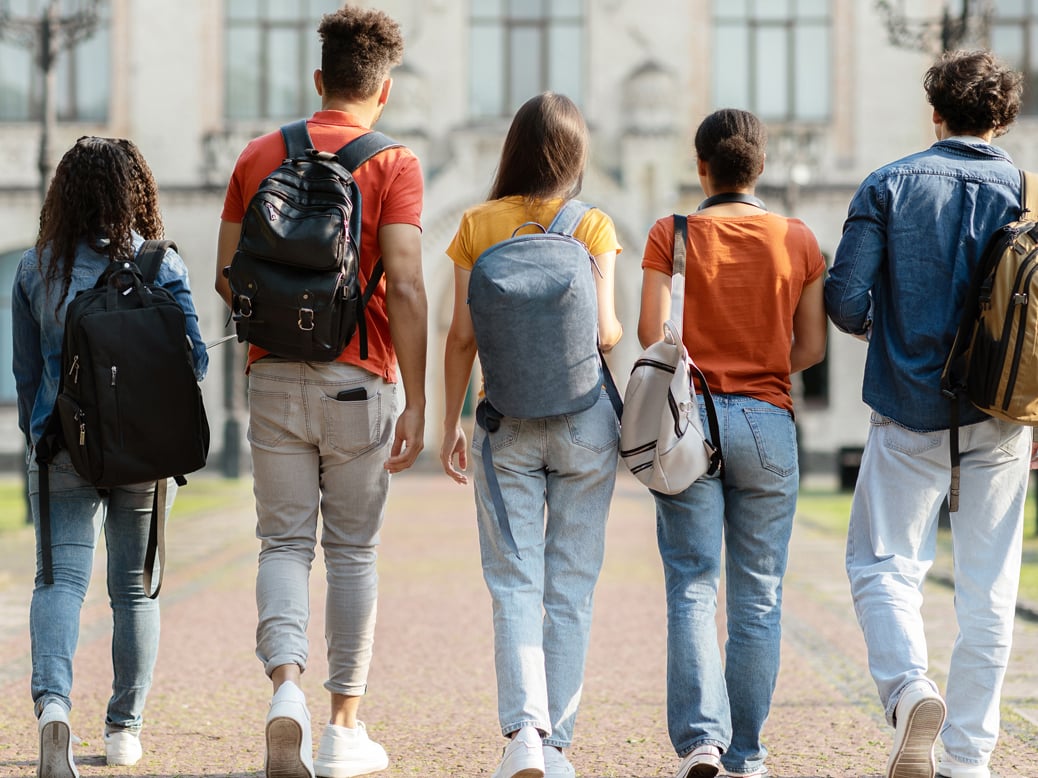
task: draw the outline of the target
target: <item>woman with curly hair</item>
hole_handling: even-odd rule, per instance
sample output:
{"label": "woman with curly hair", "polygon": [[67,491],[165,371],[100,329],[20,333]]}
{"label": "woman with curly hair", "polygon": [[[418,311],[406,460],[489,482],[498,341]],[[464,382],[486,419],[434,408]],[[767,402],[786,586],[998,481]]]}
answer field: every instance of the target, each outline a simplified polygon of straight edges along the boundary
{"label": "woman with curly hair", "polygon": [[[145,239],[161,239],[163,231],[154,179],[138,148],[129,140],[83,137],[61,159],[44,201],[36,244],[20,259],[13,290],[14,373],[16,378],[19,422],[28,446],[28,484],[31,512],[37,528],[37,569],[30,610],[32,665],[31,688],[40,735],[38,778],[74,778],[79,775],[73,759],[70,719],[73,658],[78,640],[80,611],[91,575],[95,544],[104,529],[108,563],[107,583],[113,614],[112,652],[114,680],[102,733],[108,765],[132,765],[141,758],[140,729],[159,641],[159,605],[144,592],[142,579],[155,483],[144,483],[100,491],[77,474],[65,449],[48,465],[53,584],[44,583],[39,525],[40,480],[33,450],[55,405],[60,379],[65,318],[68,305],[78,292],[92,287],[110,262],[132,260]],[[155,282],[172,292],[185,312],[197,379],[203,379],[208,365],[183,259],[170,249],[163,260]],[[176,486],[169,484],[166,510],[171,506]]]}
{"label": "woman with curly hair", "polygon": [[[781,594],[798,488],[798,458],[790,375],[822,360],[827,337],[822,293],[825,264],[816,239],[803,222],[767,211],[753,191],[764,166],[767,133],[759,118],[744,110],[722,109],[705,118],[694,137],[698,174],[706,198],[693,215],[662,218],[650,229],[642,263],[644,273],[638,335],[643,346],[661,340],[670,313],[675,235],[683,227],[687,255],[682,337],[706,379],[716,405],[724,463],[720,472],[699,479],[680,494],[655,493],[658,544],[665,572],[668,618],[667,714],[671,740],[682,761],[676,778],[709,778],[724,769],[729,776],[767,776],[761,730],[768,714],[779,668]],[[728,637],[723,658],[717,640],[715,613],[723,561],[725,576]]]}

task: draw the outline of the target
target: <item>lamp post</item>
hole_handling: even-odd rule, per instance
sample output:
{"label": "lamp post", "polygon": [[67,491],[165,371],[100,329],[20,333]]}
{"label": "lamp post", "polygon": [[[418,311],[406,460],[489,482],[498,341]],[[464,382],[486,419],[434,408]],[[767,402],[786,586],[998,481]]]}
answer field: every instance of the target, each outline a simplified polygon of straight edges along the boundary
{"label": "lamp post", "polygon": [[883,19],[890,43],[899,47],[935,54],[961,48],[966,45],[987,46],[994,5],[993,0],[946,0],[942,3],[940,15],[928,18],[911,18],[905,10],[906,0],[875,0],[875,7]]}
{"label": "lamp post", "polygon": [[42,76],[39,156],[38,157],[40,203],[45,197],[52,168],[51,164],[50,147],[57,121],[57,108],[55,88],[55,63],[60,52],[71,48],[94,33],[99,23],[99,7],[101,0],[45,0],[33,4],[40,10],[35,16],[30,13],[19,14],[11,11],[12,0],[0,0],[0,37],[14,42],[34,52],[36,65]]}

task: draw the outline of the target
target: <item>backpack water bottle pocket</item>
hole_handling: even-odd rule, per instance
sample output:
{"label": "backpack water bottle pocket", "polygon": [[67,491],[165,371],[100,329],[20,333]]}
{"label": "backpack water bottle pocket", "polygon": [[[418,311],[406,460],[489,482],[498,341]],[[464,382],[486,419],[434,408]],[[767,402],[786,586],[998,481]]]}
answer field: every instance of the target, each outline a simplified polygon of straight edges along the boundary
{"label": "backpack water bottle pocket", "polygon": [[999,353],[1000,344],[988,331],[985,326],[977,326],[969,358],[969,368],[967,376],[967,393],[971,401],[980,408],[989,408],[995,404],[999,385],[1002,375],[999,367],[1001,359]]}

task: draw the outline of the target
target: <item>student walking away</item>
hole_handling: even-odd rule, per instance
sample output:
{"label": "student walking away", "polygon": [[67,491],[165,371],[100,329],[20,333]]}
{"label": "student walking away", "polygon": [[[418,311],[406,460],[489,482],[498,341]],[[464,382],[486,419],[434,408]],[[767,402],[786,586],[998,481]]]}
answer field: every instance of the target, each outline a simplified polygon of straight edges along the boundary
{"label": "student walking away", "polygon": [[[757,117],[745,110],[721,109],[702,120],[695,137],[698,176],[707,198],[688,218],[663,217],[649,231],[642,265],[644,272],[638,335],[643,347],[662,339],[670,309],[676,225],[687,227],[683,339],[712,392],[720,429],[724,467],[673,496],[655,492],[658,543],[665,574],[668,620],[667,716],[671,742],[682,760],[676,778],[713,777],[723,768],[729,776],[767,776],[766,749],[761,739],[779,669],[781,595],[799,480],[797,446],[790,376],[822,360],[827,336],[821,284],[825,265],[815,237],[801,221],[769,212],[753,193],[765,159],[766,129]],[[718,646],[715,615],[724,543],[728,637],[723,658]]]}
{"label": "student walking away", "polygon": [[[70,725],[73,659],[78,640],[80,612],[92,572],[95,544],[103,529],[107,548],[107,584],[113,615],[112,652],[114,679],[102,729],[108,765],[133,765],[142,757],[141,733],[144,709],[158,649],[160,618],[158,600],[149,598],[143,578],[156,482],[98,489],[74,469],[68,449],[61,449],[48,466],[47,495],[41,495],[40,467],[34,455],[55,405],[61,380],[66,311],[78,292],[91,289],[111,263],[133,262],[145,240],[161,240],[163,231],[155,181],[137,147],[129,140],[83,137],[63,156],[45,197],[36,244],[20,260],[13,289],[13,368],[17,387],[18,419],[30,451],[27,459],[29,502],[36,529],[37,567],[29,615],[32,662],[31,689],[40,736],[38,778],[74,778],[79,775],[73,759],[73,737]],[[176,251],[168,250],[159,266],[154,283],[170,292],[183,310],[196,380],[202,380],[209,364],[191,296],[186,265]],[[49,533],[41,530],[40,499],[49,500]],[[177,486],[170,480],[163,510],[171,508]]]}
{"label": "student walking away", "polygon": [[[427,305],[421,266],[422,173],[413,152],[394,144],[356,165],[353,189],[333,155],[356,138],[381,139],[370,132],[390,97],[392,67],[402,62],[403,40],[397,23],[382,12],[350,5],[324,16],[318,29],[322,44],[321,68],[313,75],[322,108],[302,125],[318,154],[304,153],[297,181],[311,174],[324,176],[322,185],[294,190],[293,196],[332,191],[329,182],[356,196],[329,209],[361,219],[358,253],[355,234],[314,229],[312,236],[333,235],[333,244],[355,253],[345,258],[340,251],[330,273],[346,276],[355,260],[359,287],[371,295],[356,317],[356,330],[339,352],[310,358],[296,350],[302,333],[317,332],[333,298],[309,300],[286,322],[285,352],[272,352],[253,343],[249,349],[249,427],[260,552],[256,588],[258,614],[257,653],[274,688],[266,722],[266,775],[270,778],[350,777],[386,769],[389,760],[383,747],[370,739],[358,714],[372,657],[377,595],[376,553],[391,475],[410,468],[423,447]],[[277,210],[277,203],[254,197],[290,152],[282,133],[276,130],[249,143],[237,161],[227,190],[219,236],[216,288],[238,317],[260,312],[265,293],[285,288],[316,267],[298,265],[299,258],[320,258],[328,247],[308,244],[290,230],[268,246],[282,279],[249,300],[250,288],[231,290],[243,265],[259,275],[270,270],[252,262],[256,236],[243,228]],[[330,710],[314,761],[309,710],[299,683],[308,661],[309,577],[317,540],[319,515],[328,587],[325,604]],[[402,380],[405,398],[401,412],[398,383]]]}
{"label": "student walking away", "polygon": [[577,106],[565,96],[544,92],[521,105],[508,131],[489,200],[466,211],[446,254],[455,262],[454,309],[445,349],[445,417],[440,459],[446,473],[458,483],[467,484],[468,445],[460,420],[477,350],[486,384],[472,443],[477,519],[484,578],[492,598],[499,723],[508,742],[493,778],[566,778],[576,774],[562,750],[570,747],[582,689],[594,589],[603,559],[606,518],[614,486],[618,444],[617,413],[605,388],[601,352],[613,348],[623,332],[614,309],[614,265],[619,248],[613,223],[604,213],[575,200],[587,160],[589,133]]}
{"label": "student walking away", "polygon": [[[959,404],[961,476],[958,510],[951,514],[958,634],[954,641],[944,698],[928,675],[928,648],[921,611],[923,582],[934,560],[938,515],[950,491],[951,403],[941,391],[941,374],[958,327],[972,273],[990,236],[1021,214],[1021,174],[992,139],[1007,132],[1020,107],[1022,78],[987,52],[950,52],[936,61],[923,78],[937,142],[925,150],[884,166],[865,178],[853,199],[824,292],[828,315],[839,329],[869,340],[862,394],[873,413],[851,509],[846,562],[854,604],[868,651],[869,667],[895,738],[885,774],[892,778],[988,778],[988,763],[998,737],[1001,687],[1009,658],[1018,582],[1031,431],[988,416],[962,399]],[[934,744],[939,735],[945,750],[935,768]]]}

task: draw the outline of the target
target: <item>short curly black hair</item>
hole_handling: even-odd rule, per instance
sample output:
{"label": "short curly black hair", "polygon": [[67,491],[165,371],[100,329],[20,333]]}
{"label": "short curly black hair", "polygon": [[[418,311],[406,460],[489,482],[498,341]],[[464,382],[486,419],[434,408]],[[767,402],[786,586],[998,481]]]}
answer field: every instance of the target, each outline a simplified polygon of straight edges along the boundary
{"label": "short curly black hair", "polygon": [[322,44],[321,68],[324,88],[330,96],[348,100],[362,100],[371,97],[382,85],[393,67],[402,63],[404,41],[398,23],[382,11],[347,5],[343,9],[324,15],[318,29]]}
{"label": "short curly black hair", "polygon": [[928,100],[951,131],[957,134],[981,135],[992,130],[996,136],[1004,135],[1016,117],[1022,103],[1023,75],[1010,68],[987,50],[945,52],[926,73],[923,81]]}

